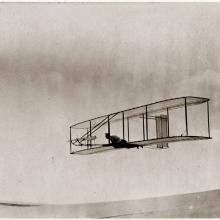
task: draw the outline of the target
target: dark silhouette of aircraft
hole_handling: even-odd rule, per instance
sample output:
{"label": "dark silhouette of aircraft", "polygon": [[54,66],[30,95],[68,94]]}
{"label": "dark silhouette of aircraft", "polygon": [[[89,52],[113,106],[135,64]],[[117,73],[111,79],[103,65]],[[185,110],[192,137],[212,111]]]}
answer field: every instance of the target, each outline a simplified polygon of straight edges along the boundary
{"label": "dark silhouette of aircraft", "polygon": [[[209,103],[210,99],[199,97],[185,96],[187,97],[172,98],[148,104],[101,116],[77,123],[70,126],[70,136],[69,140],[70,146],[70,154],[79,154],[84,155],[119,149],[143,148],[144,146],[159,150],[160,149],[165,149],[169,148],[168,143],[183,141],[189,141],[211,139],[209,117]],[[195,129],[189,129],[190,123],[190,118],[187,117],[191,111],[189,106],[204,104],[206,104],[206,110],[207,116],[203,123],[207,123],[206,129],[199,130],[205,135],[195,135]],[[174,109],[182,109],[185,113],[184,115],[185,123],[181,123],[181,132],[176,132],[172,122],[178,123],[180,119],[176,114],[172,114]],[[116,126],[121,129],[120,135],[123,135],[122,138],[113,134],[115,127],[111,129],[112,125]],[[198,109],[194,117],[200,116],[199,112],[205,110]],[[129,129],[133,126],[134,129],[134,122],[137,129],[139,130]],[[104,135],[108,142],[103,140]],[[198,124],[198,129],[200,128]]]}

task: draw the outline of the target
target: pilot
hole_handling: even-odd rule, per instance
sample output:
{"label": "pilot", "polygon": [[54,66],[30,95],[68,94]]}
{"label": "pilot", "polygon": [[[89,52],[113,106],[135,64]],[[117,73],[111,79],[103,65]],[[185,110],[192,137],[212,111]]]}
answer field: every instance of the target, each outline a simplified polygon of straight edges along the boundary
{"label": "pilot", "polygon": [[127,146],[128,144],[126,140],[120,138],[120,137],[113,135],[112,136],[108,133],[105,134],[106,139],[109,139],[111,142],[113,146],[113,147],[118,148],[122,148]]}

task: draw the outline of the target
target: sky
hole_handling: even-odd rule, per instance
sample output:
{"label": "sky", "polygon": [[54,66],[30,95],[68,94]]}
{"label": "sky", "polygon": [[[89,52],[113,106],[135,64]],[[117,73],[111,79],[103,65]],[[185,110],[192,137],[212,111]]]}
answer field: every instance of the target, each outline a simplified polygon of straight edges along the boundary
{"label": "sky", "polygon": [[[132,199],[220,188],[220,181],[218,157],[219,134],[220,86],[220,3],[18,3],[0,3],[0,10],[0,120],[0,191],[0,201],[15,201],[49,203],[78,203]],[[189,95],[211,98],[210,109],[210,119],[212,140],[206,141],[178,143],[166,151],[137,150],[114,152],[84,157],[69,155],[69,126],[77,122],[113,112],[165,99]]]}

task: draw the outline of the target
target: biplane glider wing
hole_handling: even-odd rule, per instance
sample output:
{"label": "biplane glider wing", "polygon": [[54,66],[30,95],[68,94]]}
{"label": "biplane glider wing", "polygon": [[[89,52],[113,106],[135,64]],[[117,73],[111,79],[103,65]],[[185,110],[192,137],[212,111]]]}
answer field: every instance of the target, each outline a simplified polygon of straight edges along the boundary
{"label": "biplane glider wing", "polygon": [[[108,151],[144,147],[148,147],[159,150],[169,148],[168,143],[183,141],[189,141],[210,139],[209,104],[210,99],[206,98],[188,96],[186,97],[174,98],[148,104],[98,117],[75,124],[70,126],[70,154],[79,154],[83,155],[100,153]],[[106,134],[118,140],[118,144],[115,144],[112,138],[106,138]]]}

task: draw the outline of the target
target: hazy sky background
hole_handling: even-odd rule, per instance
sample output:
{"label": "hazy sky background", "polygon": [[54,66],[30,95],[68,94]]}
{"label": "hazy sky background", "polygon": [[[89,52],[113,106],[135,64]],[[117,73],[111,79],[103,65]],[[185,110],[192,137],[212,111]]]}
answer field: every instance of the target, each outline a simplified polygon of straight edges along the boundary
{"label": "hazy sky background", "polygon": [[[0,10],[0,123],[0,200],[57,203],[69,203],[132,199],[220,188],[219,160],[220,150],[219,146],[220,74],[220,4],[182,3],[83,3],[0,3]],[[114,152],[90,156],[79,156],[69,155],[69,126],[74,123],[101,115],[152,102],[185,95],[211,97],[210,114],[213,140],[173,144],[169,150],[161,151],[153,151],[148,149]]]}

